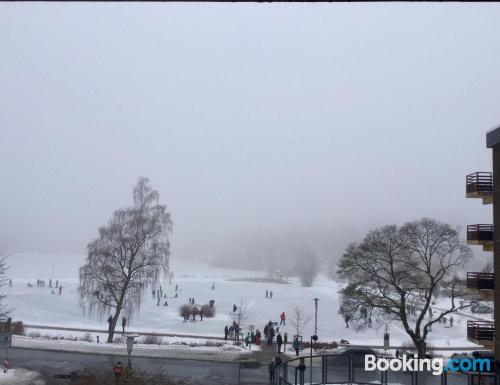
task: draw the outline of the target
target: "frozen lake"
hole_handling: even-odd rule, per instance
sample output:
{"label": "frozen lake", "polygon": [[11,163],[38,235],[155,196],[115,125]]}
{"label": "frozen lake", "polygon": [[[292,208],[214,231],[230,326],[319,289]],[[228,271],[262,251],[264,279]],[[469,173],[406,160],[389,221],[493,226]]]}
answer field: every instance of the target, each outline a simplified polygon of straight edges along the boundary
{"label": "frozen lake", "polygon": [[[310,316],[314,316],[314,298],[319,298],[318,333],[320,340],[326,341],[346,339],[352,343],[365,343],[382,345],[385,324],[362,332],[347,328],[338,310],[338,291],[342,285],[320,276],[310,288],[302,288],[297,279],[291,278],[292,284],[275,284],[252,282],[231,281],[227,279],[265,276],[265,272],[255,272],[213,268],[201,263],[184,262],[172,259],[171,268],[175,275],[172,286],[163,281],[162,286],[168,297],[168,307],[157,306],[150,290],[146,291],[140,313],[130,320],[129,325],[133,330],[222,336],[225,325],[232,323],[229,314],[234,304],[240,306],[241,302],[249,314],[243,328],[253,325],[261,330],[269,320],[278,321],[282,310],[290,317],[293,305],[301,305]],[[10,273],[15,286],[7,289],[9,307],[14,309],[13,318],[31,324],[107,328],[106,317],[100,319],[84,316],[79,305],[78,286],[78,267],[84,262],[84,256],[48,255],[38,255],[39,264],[29,262],[36,254],[17,254],[9,257]],[[434,327],[429,340],[433,346],[475,346],[466,340],[466,318],[456,314],[454,328],[449,328],[439,324]],[[204,304],[213,299],[218,313],[214,318],[185,323],[178,314],[179,306],[188,302],[188,297],[194,297],[197,304]],[[63,284],[62,296],[52,294],[50,289],[36,287],[37,278],[47,281],[54,270],[54,278]],[[405,333],[396,325],[390,325],[391,344],[410,342]],[[314,332],[314,318],[305,327],[304,336],[310,336]],[[288,319],[287,327],[281,327],[279,331],[287,331],[290,336],[295,333]],[[265,290],[274,291],[273,299],[265,299]],[[179,287],[178,298],[174,298],[176,283]],[[27,287],[28,281],[36,286],[31,288]],[[215,290],[210,289],[215,282]]]}

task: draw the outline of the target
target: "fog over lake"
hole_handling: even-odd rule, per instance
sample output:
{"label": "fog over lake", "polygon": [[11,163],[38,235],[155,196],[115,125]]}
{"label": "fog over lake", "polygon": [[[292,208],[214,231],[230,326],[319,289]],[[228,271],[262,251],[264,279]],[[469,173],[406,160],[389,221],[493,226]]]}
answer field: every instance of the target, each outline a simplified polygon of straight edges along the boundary
{"label": "fog over lake", "polygon": [[302,247],[312,250],[324,260],[337,259],[347,245],[375,227],[429,216],[462,228],[471,223],[491,223],[491,208],[465,197],[465,174],[491,170],[491,152],[485,148],[485,131],[500,123],[500,50],[499,4],[231,4],[216,6],[205,4],[35,4],[9,3],[0,5],[0,248],[1,254],[31,253],[15,265],[43,263],[73,266],[80,257],[53,262],[39,254],[85,256],[87,244],[116,209],[132,204],[132,187],[140,176],[147,176],[173,216],[172,259],[197,259],[239,264],[247,268],[265,268],[263,260],[277,258],[281,263]]}

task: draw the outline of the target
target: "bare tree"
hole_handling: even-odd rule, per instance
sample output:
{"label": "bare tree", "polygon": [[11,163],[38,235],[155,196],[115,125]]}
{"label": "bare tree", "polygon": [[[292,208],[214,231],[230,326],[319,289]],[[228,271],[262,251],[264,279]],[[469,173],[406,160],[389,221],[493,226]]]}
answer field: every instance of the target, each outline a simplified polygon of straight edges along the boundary
{"label": "bare tree", "polygon": [[[7,264],[7,258],[0,256],[0,287],[3,287],[9,284],[8,283],[9,279],[7,275],[7,272],[9,268]],[[7,295],[3,293],[0,295],[0,320],[5,321],[9,315],[13,311],[4,303]]]}
{"label": "bare tree", "polygon": [[305,327],[310,321],[312,317],[306,313],[303,308],[297,305],[293,305],[292,309],[291,314],[288,318],[290,323],[295,330],[296,336],[302,335],[303,331]]}
{"label": "bare tree", "polygon": [[240,306],[237,308],[236,312],[230,312],[229,315],[232,321],[241,328],[245,323],[248,318],[248,311],[247,306],[243,304],[243,300],[241,298],[240,302]]}
{"label": "bare tree", "polygon": [[[341,312],[350,314],[352,323],[358,328],[371,327],[372,320],[380,324],[395,322],[400,323],[413,342],[420,356],[424,357],[426,349],[426,339],[434,323],[438,322],[445,316],[471,305],[470,296],[465,289],[465,285],[456,277],[455,272],[467,262],[471,256],[471,250],[460,241],[458,232],[448,225],[428,218],[404,224],[400,229],[396,226],[386,226],[369,232],[360,244],[350,244],[339,262],[338,274],[347,281],[347,285],[341,292]],[[440,290],[448,294],[449,304],[439,310],[432,309],[431,305]]]}
{"label": "bare tree", "polygon": [[80,297],[82,308],[90,314],[104,315],[113,312],[109,323],[108,336],[108,343],[112,343],[115,327],[121,312],[125,311],[128,317],[139,310],[144,290],[149,283],[155,287],[162,276],[168,273],[169,263],[169,238],[172,227],[172,222],[165,205],[159,205],[159,193],[152,189],[147,178],[140,178],[133,190],[133,206],[115,211],[110,221],[104,226],[99,229],[99,238],[89,243],[86,264],[80,268]]}

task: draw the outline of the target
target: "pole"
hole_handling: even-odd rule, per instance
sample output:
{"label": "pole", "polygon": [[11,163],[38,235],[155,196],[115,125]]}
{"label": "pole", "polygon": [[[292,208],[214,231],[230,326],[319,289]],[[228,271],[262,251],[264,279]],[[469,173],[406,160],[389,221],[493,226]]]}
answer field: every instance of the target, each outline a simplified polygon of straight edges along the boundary
{"label": "pole", "polygon": [[312,348],[313,338],[311,335],[310,340],[310,384],[312,384],[312,357],[313,359]]}
{"label": "pole", "polygon": [[318,298],[314,298],[315,306],[315,328],[314,335],[317,335],[317,324],[318,308],[318,303],[319,299]]}
{"label": "pole", "polygon": [[390,337],[388,331],[388,324],[386,324],[386,326],[384,336],[384,355],[387,356],[387,350],[389,349],[390,343]]}
{"label": "pole", "polygon": [[[317,335],[317,326],[318,308],[318,303],[319,299],[318,298],[314,298],[315,306],[315,325],[314,330],[315,342],[316,342],[318,338]],[[316,350],[316,344],[315,346],[315,352]],[[311,345],[312,347],[312,344]]]}

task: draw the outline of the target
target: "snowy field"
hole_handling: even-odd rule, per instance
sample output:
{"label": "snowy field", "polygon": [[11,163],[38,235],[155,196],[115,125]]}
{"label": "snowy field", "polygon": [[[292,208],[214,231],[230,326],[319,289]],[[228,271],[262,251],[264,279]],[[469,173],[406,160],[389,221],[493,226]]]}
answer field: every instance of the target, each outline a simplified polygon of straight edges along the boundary
{"label": "snowy field", "polygon": [[[385,325],[374,325],[373,329],[362,332],[347,328],[338,310],[338,291],[341,285],[320,276],[311,288],[302,288],[297,279],[291,278],[292,284],[275,284],[233,281],[229,279],[265,276],[264,272],[255,272],[212,268],[199,263],[188,263],[173,259],[170,267],[175,274],[172,286],[165,282],[161,285],[168,297],[168,307],[156,305],[151,292],[146,291],[140,313],[130,320],[128,327],[136,331],[167,333],[192,334],[208,336],[223,336],[224,326],[231,323],[229,313],[235,303],[238,307],[242,304],[249,314],[243,328],[253,325],[261,331],[268,320],[279,321],[279,315],[283,310],[290,318],[293,305],[301,305],[312,318],[305,328],[304,335],[311,336],[314,330],[314,298],[319,298],[318,324],[318,335],[322,341],[346,339],[352,344],[357,343],[381,345]],[[9,257],[10,275],[13,280],[13,288],[7,288],[9,306],[14,309],[13,318],[29,324],[107,329],[106,317],[101,319],[84,316],[79,306],[77,266],[82,264],[85,256],[39,255],[39,263],[31,263],[27,261],[37,255],[18,254]],[[429,339],[431,345],[440,347],[457,346],[476,346],[466,341],[466,316],[455,315],[454,328],[435,325]],[[218,313],[213,319],[184,323],[178,313],[179,306],[188,302],[188,297],[194,297],[197,304],[204,304],[213,299]],[[54,276],[63,286],[62,295],[52,294],[50,289],[36,287],[36,278],[47,282],[54,269]],[[388,327],[391,335],[391,345],[409,343],[409,339],[396,324]],[[288,319],[287,327],[280,327],[280,331],[287,331],[291,337],[294,333]],[[265,299],[265,290],[274,292],[273,299]],[[43,334],[63,334],[60,332],[46,330]],[[174,298],[176,283],[179,287],[178,298]],[[28,282],[32,283],[35,287],[27,287]],[[215,290],[210,289],[215,282]]]}
{"label": "snowy field", "polygon": [[45,383],[41,378],[38,373],[19,368],[7,370],[7,374],[0,370],[0,385],[44,385]]}

